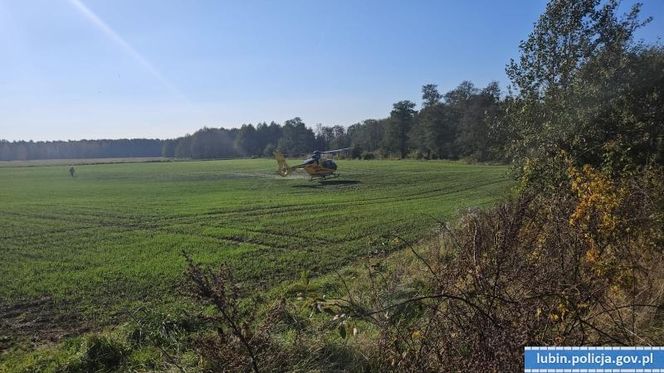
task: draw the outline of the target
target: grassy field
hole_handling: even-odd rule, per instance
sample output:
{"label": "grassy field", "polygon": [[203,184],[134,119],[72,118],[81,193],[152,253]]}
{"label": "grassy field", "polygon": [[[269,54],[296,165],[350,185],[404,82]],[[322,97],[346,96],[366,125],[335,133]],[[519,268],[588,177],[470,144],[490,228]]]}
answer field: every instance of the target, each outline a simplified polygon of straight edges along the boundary
{"label": "grassy field", "polygon": [[155,162],[166,161],[168,158],[156,157],[137,157],[135,158],[92,158],[70,159],[59,159],[37,160],[5,161],[0,161],[0,167],[34,166],[80,165],[106,164],[111,163],[136,163]]}
{"label": "grassy field", "polygon": [[0,335],[28,335],[36,328],[48,338],[48,330],[58,332],[86,325],[82,330],[106,322],[141,304],[161,305],[177,301],[174,296],[183,276],[184,260],[180,252],[184,250],[203,263],[229,262],[248,285],[257,289],[267,289],[285,280],[297,278],[302,270],[319,275],[348,264],[360,256],[390,247],[383,244],[396,234],[413,240],[435,224],[433,217],[447,219],[466,207],[487,205],[503,195],[509,187],[505,167],[437,161],[339,161],[341,177],[323,184],[310,182],[302,176],[276,177],[274,161],[262,159],[188,162],[164,162],[78,165],[76,178],[69,177],[67,166],[0,167],[0,316]]}

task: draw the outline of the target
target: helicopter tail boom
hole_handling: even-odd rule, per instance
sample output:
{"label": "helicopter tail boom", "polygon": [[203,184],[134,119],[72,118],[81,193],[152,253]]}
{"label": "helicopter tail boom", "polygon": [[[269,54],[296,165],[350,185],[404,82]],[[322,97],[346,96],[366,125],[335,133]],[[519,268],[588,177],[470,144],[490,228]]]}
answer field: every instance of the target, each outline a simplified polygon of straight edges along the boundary
{"label": "helicopter tail boom", "polygon": [[293,168],[289,167],[283,154],[282,153],[277,151],[273,153],[277,162],[278,166],[277,172],[280,176],[284,177],[289,175],[292,169]]}

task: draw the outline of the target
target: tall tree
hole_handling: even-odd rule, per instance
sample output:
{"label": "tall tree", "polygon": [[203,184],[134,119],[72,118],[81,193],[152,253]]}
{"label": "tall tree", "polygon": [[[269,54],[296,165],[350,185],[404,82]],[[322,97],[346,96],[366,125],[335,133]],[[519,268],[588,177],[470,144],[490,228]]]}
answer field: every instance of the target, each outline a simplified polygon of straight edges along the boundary
{"label": "tall tree", "polygon": [[436,84],[427,84],[422,87],[422,108],[418,114],[418,119],[415,124],[411,129],[409,135],[410,143],[411,147],[417,150],[418,154],[423,154],[425,158],[430,159],[437,149],[436,144],[438,140],[439,121],[436,114],[441,103],[442,96],[439,92]]}
{"label": "tall tree", "polygon": [[[624,15],[618,16],[619,0],[551,0],[528,38],[520,44],[521,57],[507,66],[507,73],[519,95],[510,101],[509,115],[510,131],[514,138],[510,151],[517,164],[517,171],[524,181],[564,177],[563,161],[557,162],[561,167],[553,167],[555,159],[561,159],[563,152],[579,163],[600,164],[606,156],[607,144],[621,143],[623,133],[639,132],[635,139],[657,137],[654,126],[628,124],[638,112],[617,112],[618,105],[611,104],[612,100],[625,103],[630,100],[627,90],[631,87],[625,79],[630,77],[631,56],[639,54],[633,40],[634,31],[648,22],[639,20],[640,5],[636,4]],[[632,147],[625,143],[621,148],[626,151]]]}
{"label": "tall tree", "polygon": [[263,156],[271,157],[274,150],[276,149],[278,142],[282,135],[282,128],[277,123],[271,122],[268,126],[265,122],[258,124],[256,129],[259,145]]}
{"label": "tall tree", "polygon": [[500,89],[497,82],[492,82],[485,88],[478,92],[473,90],[471,94],[466,98],[461,106],[461,113],[457,131],[456,146],[459,157],[468,157],[478,161],[483,161],[487,160],[490,154],[492,146],[489,135],[492,128],[496,127],[499,114]]}
{"label": "tall tree", "polygon": [[304,122],[298,117],[285,121],[282,130],[282,136],[279,141],[277,148],[283,152],[292,155],[301,155],[309,153],[313,151],[315,136],[312,130],[306,127]]}
{"label": "tall tree", "polygon": [[387,150],[395,152],[399,152],[401,158],[405,158],[408,152],[408,134],[415,122],[415,103],[407,100],[403,100],[394,104],[390,116],[390,120],[385,135],[385,143]]}
{"label": "tall tree", "polygon": [[520,43],[521,56],[518,61],[511,60],[507,67],[507,73],[514,85],[525,98],[540,98],[546,95],[554,96],[569,88],[575,75],[584,64],[605,51],[614,54],[624,52],[630,45],[635,30],[649,22],[650,18],[640,22],[638,17],[641,5],[637,3],[621,19],[617,15],[617,9],[620,4],[620,0],[608,0],[603,5],[601,0],[552,0],[547,4],[545,12],[541,15],[528,39]]}
{"label": "tall tree", "polygon": [[332,127],[332,132],[333,136],[332,140],[329,145],[330,149],[336,149],[348,147],[350,146],[350,139],[347,135],[346,130],[343,126],[336,125]]}
{"label": "tall tree", "polygon": [[368,119],[363,122],[352,125],[348,128],[347,133],[353,146],[357,145],[363,150],[370,152],[374,152],[379,150],[384,141],[383,141],[386,125],[387,127],[387,119],[378,120]]}
{"label": "tall tree", "polygon": [[247,125],[242,125],[238,132],[237,137],[235,140],[235,146],[239,153],[244,155],[248,155],[252,156],[261,155],[263,150],[255,128],[251,124]]}
{"label": "tall tree", "polygon": [[422,91],[423,107],[426,108],[434,106],[441,102],[442,96],[439,92],[436,84],[427,84],[422,87]]}

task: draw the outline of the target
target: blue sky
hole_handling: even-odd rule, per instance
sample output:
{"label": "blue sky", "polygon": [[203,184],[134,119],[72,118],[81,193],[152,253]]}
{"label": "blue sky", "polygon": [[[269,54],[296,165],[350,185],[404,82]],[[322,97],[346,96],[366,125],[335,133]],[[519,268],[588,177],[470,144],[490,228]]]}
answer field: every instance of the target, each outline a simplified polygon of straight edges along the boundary
{"label": "blue sky", "polygon": [[[504,68],[510,57],[518,57],[518,42],[526,37],[545,6],[544,0],[405,1],[295,0],[271,1],[111,0],[0,0],[0,138],[39,140],[136,137],[167,138],[180,136],[202,127],[229,127],[272,120],[280,122],[299,115],[307,124],[348,125],[369,118],[387,117],[393,103],[406,98],[420,103],[420,87],[427,83],[435,83],[444,92],[469,79],[481,87],[494,79],[507,86]],[[643,15],[656,17],[638,36],[652,42],[664,33],[664,0],[644,0]]]}

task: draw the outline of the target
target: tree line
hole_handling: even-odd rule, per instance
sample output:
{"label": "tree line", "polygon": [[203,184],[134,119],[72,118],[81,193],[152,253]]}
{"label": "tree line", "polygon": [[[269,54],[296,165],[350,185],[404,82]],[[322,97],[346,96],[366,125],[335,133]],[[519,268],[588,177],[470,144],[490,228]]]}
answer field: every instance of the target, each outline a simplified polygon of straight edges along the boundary
{"label": "tree line", "polygon": [[270,157],[276,149],[290,155],[303,155],[313,151],[350,147],[352,158],[396,157],[403,158],[451,159],[468,158],[481,161],[503,159],[502,150],[504,137],[501,130],[504,101],[497,83],[492,83],[481,89],[468,81],[464,81],[456,88],[444,94],[439,93],[436,84],[423,85],[421,110],[417,111],[415,102],[406,100],[395,103],[389,117],[381,119],[369,119],[346,128],[340,125],[326,126],[319,124],[309,128],[298,116],[281,124],[272,123],[245,124],[238,128],[203,128],[192,134],[169,140],[143,139],[58,141],[0,141],[0,160],[17,160],[71,158],[136,157],[169,157],[202,159],[244,157]]}
{"label": "tree line", "polygon": [[46,159],[67,159],[100,158],[145,157],[157,157],[161,155],[163,141],[158,139],[115,139],[111,140],[89,140],[67,141],[17,141],[11,142],[4,140],[0,140],[0,161]]}
{"label": "tree line", "polygon": [[228,129],[220,128],[204,128],[191,135],[165,141],[162,155],[168,157],[195,158],[217,158],[247,156],[257,157],[264,156],[269,157],[276,150],[292,155],[303,155],[315,150],[325,150],[349,147],[353,158],[397,157],[402,158],[453,159],[468,158],[479,161],[502,160],[505,137],[502,125],[504,100],[497,82],[493,82],[484,88],[477,88],[472,82],[464,81],[459,86],[442,95],[435,84],[428,84],[422,87],[422,104],[419,112],[414,102],[406,100],[395,103],[389,117],[381,119],[369,119],[346,128],[340,125],[328,126],[318,124],[311,129],[298,117],[288,120],[281,125],[274,123],[244,124],[239,128]]}

